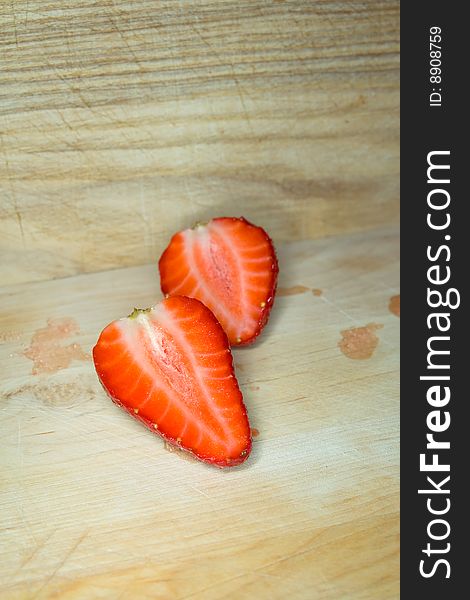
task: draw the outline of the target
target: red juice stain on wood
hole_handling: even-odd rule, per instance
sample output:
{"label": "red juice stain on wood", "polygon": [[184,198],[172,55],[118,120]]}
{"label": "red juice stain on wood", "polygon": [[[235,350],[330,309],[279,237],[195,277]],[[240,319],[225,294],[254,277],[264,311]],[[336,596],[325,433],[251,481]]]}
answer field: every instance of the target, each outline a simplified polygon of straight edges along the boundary
{"label": "red juice stain on wood", "polygon": [[289,287],[285,288],[281,288],[283,287],[277,289],[276,295],[281,296],[287,296],[301,294],[307,292],[310,288],[306,287],[302,285],[297,285]]}
{"label": "red juice stain on wood", "polygon": [[252,437],[258,437],[260,433],[258,429],[254,428],[251,429]]}
{"label": "red juice stain on wood", "polygon": [[338,343],[339,348],[344,355],[352,359],[367,359],[371,357],[378,344],[379,339],[374,332],[384,326],[381,324],[371,323],[365,326],[353,328],[341,331],[342,338]]}
{"label": "red juice stain on wood", "polygon": [[31,374],[36,375],[42,373],[52,373],[68,367],[73,360],[87,360],[91,357],[82,350],[80,345],[76,343],[72,343],[68,345],[62,345],[61,341],[79,332],[79,328],[77,322],[72,318],[47,319],[47,327],[43,328],[37,330],[31,339],[30,346],[22,353],[34,363]]}
{"label": "red juice stain on wood", "polygon": [[313,288],[312,290],[312,294],[317,297],[321,296],[323,292],[322,291],[321,289],[317,288]]}
{"label": "red juice stain on wood", "polygon": [[390,298],[389,307],[390,312],[395,315],[395,316],[400,317],[400,295],[395,295]]}

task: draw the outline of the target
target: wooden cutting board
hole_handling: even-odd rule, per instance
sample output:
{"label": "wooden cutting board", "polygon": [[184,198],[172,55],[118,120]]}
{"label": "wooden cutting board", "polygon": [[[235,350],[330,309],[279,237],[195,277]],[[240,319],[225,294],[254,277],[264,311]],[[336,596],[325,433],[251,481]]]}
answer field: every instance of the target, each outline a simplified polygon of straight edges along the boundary
{"label": "wooden cutting board", "polygon": [[214,216],[239,215],[262,225],[278,241],[294,241],[374,228],[396,222],[398,212],[399,136],[399,4],[397,0],[302,1],[248,0],[78,0],[47,3],[42,0],[0,1],[0,281],[14,284],[149,263],[171,233]]}
{"label": "wooden cutting board", "polygon": [[[226,0],[78,0],[46,4],[41,0],[0,2],[0,315],[0,595],[1,599],[165,599],[385,599],[398,597],[398,232],[395,224],[398,212],[399,6],[397,0],[302,1]],[[97,381],[89,355],[99,333],[108,322],[160,298],[155,262],[171,233],[198,220],[235,213],[267,228],[280,251],[280,290],[268,327],[254,347],[234,350],[236,370],[256,436],[252,456],[242,467],[223,471],[184,459],[111,403]]]}
{"label": "wooden cutting board", "polygon": [[398,597],[399,457],[398,355],[399,321],[397,314],[398,274],[398,234],[394,227],[362,233],[280,245],[280,289],[268,328],[253,347],[234,350],[234,361],[255,435],[252,457],[241,467],[221,471],[170,452],[160,440],[109,401],[96,378],[89,354],[101,329],[111,320],[129,313],[134,305],[147,306],[161,298],[154,264],[48,281],[7,286],[0,290],[1,471],[0,510],[0,595],[2,599],[91,598],[187,599],[252,598],[386,599]]}

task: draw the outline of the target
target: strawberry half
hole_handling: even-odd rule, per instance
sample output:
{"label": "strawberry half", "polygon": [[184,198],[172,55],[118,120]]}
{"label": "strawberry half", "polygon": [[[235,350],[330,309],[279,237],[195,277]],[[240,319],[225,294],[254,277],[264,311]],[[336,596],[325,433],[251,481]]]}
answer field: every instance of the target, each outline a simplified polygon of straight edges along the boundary
{"label": "strawberry half", "polygon": [[200,224],[175,234],[160,259],[159,264],[162,292],[167,295],[181,294],[199,299],[212,310],[224,329],[232,345],[252,343],[266,323],[273,303],[276,288],[278,269],[276,254],[271,240],[265,231],[242,218],[223,217],[214,219],[205,224]]}
{"label": "strawberry half", "polygon": [[247,459],[251,449],[251,435],[247,414],[233,369],[232,357],[226,335],[212,312],[196,299],[178,296],[166,299],[151,309],[137,309],[128,317],[112,322],[103,330],[93,351],[95,367],[100,380],[112,400],[169,442],[193,454],[201,460],[222,467],[237,465]]}

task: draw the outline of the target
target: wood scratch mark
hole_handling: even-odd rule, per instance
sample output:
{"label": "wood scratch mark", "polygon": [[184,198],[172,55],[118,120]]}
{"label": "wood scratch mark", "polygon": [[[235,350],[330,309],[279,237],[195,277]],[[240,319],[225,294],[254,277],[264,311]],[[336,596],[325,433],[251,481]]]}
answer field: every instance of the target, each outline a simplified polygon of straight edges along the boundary
{"label": "wood scratch mark", "polygon": [[78,539],[66,553],[64,557],[60,560],[58,564],[54,569],[52,573],[48,576],[44,582],[36,592],[33,598],[37,598],[43,589],[46,588],[60,570],[69,559],[83,541],[88,535],[88,530],[80,535]]}
{"label": "wood scratch mark", "polygon": [[[347,386],[354,382],[354,384],[358,382],[388,375],[396,375],[398,368],[396,369],[369,374],[361,377],[355,377],[354,379],[347,382]],[[341,386],[345,386],[345,381],[337,381],[323,385],[326,388]],[[384,395],[380,397],[387,398],[388,400],[389,396]]]}
{"label": "wood scratch mark", "polygon": [[[313,551],[312,544],[312,540],[307,540],[306,542],[300,545],[298,550],[293,552],[288,553],[288,554],[268,563],[261,566],[258,570],[269,568],[273,566],[287,561],[309,553]],[[304,547],[307,546],[307,548]]]}
{"label": "wood scratch mark", "polygon": [[16,508],[18,512],[18,515],[20,519],[22,524],[25,528],[27,533],[32,539],[35,545],[39,544],[38,543],[33,532],[33,529],[30,523],[25,516],[25,512],[22,500],[19,494],[16,497]]}
{"label": "wood scratch mark", "polygon": [[18,427],[17,434],[17,450],[19,450],[21,446],[21,422],[18,418],[17,423]]}
{"label": "wood scratch mark", "polygon": [[203,491],[198,488],[195,486],[191,484],[187,484],[188,486],[188,487],[197,492],[206,498],[210,498],[210,496]]}
{"label": "wood scratch mark", "polygon": [[375,282],[377,283],[385,290],[386,290],[394,295],[400,294],[399,293],[399,289],[396,287],[392,287],[389,285],[379,280]]}
{"label": "wood scratch mark", "polygon": [[249,573],[258,577],[263,577],[271,579],[275,579],[279,580],[280,579],[284,580],[287,578],[283,575],[284,576],[279,576],[265,573],[261,573],[256,571],[253,571]]}
{"label": "wood scratch mark", "polygon": [[10,165],[7,152],[5,146],[3,136],[0,131],[0,142],[5,161],[6,170],[8,183],[10,188],[11,196],[11,201],[13,205],[13,211],[16,217],[20,232],[23,248],[25,248],[25,238],[23,226],[22,217],[20,212],[18,208],[15,189],[13,183],[13,179],[11,173]]}
{"label": "wood scratch mark", "polygon": [[[330,300],[324,295],[323,295],[319,298],[334,308],[340,313],[342,314],[357,326],[359,325],[359,322],[345,311],[338,307],[335,303]],[[395,347],[390,342],[386,340],[381,338],[381,342],[385,345],[391,347]]]}
{"label": "wood scratch mark", "polygon": [[18,39],[17,32],[16,17],[14,5],[14,0],[10,0],[10,5],[12,13],[13,20],[13,24],[15,43],[15,44],[18,49]]}
{"label": "wood scratch mark", "polygon": [[55,527],[52,532],[45,536],[45,537],[40,543],[35,545],[34,549],[24,558],[16,570],[11,574],[9,579],[5,587],[7,587],[26,566],[34,558],[53,536],[57,530]]}
{"label": "wood scratch mark", "polygon": [[29,6],[29,0],[27,0],[26,4],[25,13],[25,23],[24,25],[26,31],[27,29],[28,24]]}
{"label": "wood scratch mark", "polygon": [[[100,425],[103,425],[109,422],[109,426],[103,429],[103,434],[106,434],[106,437],[118,440],[121,445],[124,438],[125,440],[129,433],[128,426],[117,422],[114,418],[107,419],[102,416],[98,418],[94,415],[87,414],[87,420],[93,420]],[[126,451],[140,458],[148,458],[155,462],[157,455],[153,452],[147,452],[143,450],[144,449],[136,444],[135,446],[126,446]],[[77,425],[77,430],[69,429],[73,433],[83,433],[80,427]],[[123,468],[132,473],[132,465],[123,465]],[[114,433],[118,430],[121,430],[125,435]],[[99,451],[100,456],[106,450],[102,448]],[[109,448],[109,452],[115,452],[114,448]],[[77,415],[76,411],[74,414]]]}
{"label": "wood scratch mark", "polygon": [[144,182],[140,181],[139,186],[140,211],[138,214],[142,220],[144,224],[143,232],[144,236],[144,244],[148,254],[148,261],[152,260],[152,256],[154,247],[154,241],[153,228],[149,216],[147,209],[147,205],[143,187],[143,183]]}
{"label": "wood scratch mark", "polygon": [[248,95],[242,86],[236,74],[233,63],[227,60],[224,60],[222,56],[218,53],[217,48],[208,41],[201,33],[194,23],[190,23],[191,28],[203,43],[209,50],[212,55],[216,56],[221,67],[225,67],[228,66],[230,70],[232,79],[236,87],[245,120],[253,137],[255,133],[245,101],[245,95]]}
{"label": "wood scratch mark", "polygon": [[17,434],[17,447],[16,449],[19,456],[19,473],[21,479],[22,477],[24,466],[24,456],[22,444],[22,440],[21,421],[20,419],[17,419],[17,427],[18,425]]}
{"label": "wood scratch mark", "polygon": [[75,132],[75,130],[65,118],[64,114],[63,113],[60,109],[56,109],[57,112],[61,120],[64,124],[71,132]]}
{"label": "wood scratch mark", "polygon": [[230,63],[231,73],[232,71],[232,77],[235,83],[238,93],[238,94],[242,107],[245,118],[251,133],[254,138],[255,132],[245,103],[244,94],[245,93],[241,85],[237,76],[236,76],[233,64]]}
{"label": "wood scratch mark", "polygon": [[[119,26],[118,21],[113,15],[108,15],[122,41],[128,50],[141,74],[145,74],[145,70],[135,52],[129,43],[127,37]],[[112,4],[114,9],[114,13],[119,17],[123,15],[118,11],[114,0],[112,0]],[[141,79],[142,83],[144,81]]]}
{"label": "wood scratch mark", "polygon": [[353,317],[346,312],[340,308],[333,302],[330,300],[324,295],[320,297],[322,301],[323,301],[334,308],[344,316],[355,324],[357,325],[359,323]]}
{"label": "wood scratch mark", "polygon": [[25,246],[25,240],[24,231],[23,227],[21,214],[17,207],[16,200],[14,200],[14,209],[17,220],[19,226],[22,242],[24,248]]}
{"label": "wood scratch mark", "polygon": [[179,598],[179,600],[187,600],[187,599],[200,594],[221,585],[235,580],[247,574],[243,572],[225,579],[219,580],[201,589],[196,590],[191,592],[190,593]]}

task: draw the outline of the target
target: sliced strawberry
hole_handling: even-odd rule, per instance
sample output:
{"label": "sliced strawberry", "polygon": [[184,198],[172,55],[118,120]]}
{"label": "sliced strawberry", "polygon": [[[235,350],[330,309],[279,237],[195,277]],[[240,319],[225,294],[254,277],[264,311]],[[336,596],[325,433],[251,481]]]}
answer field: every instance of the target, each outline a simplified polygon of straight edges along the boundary
{"label": "sliced strawberry", "polygon": [[242,218],[223,217],[214,219],[207,223],[175,234],[160,259],[159,264],[162,292],[167,295],[181,294],[199,299],[213,311],[224,329],[232,345],[252,343],[266,323],[273,303],[277,283],[278,265],[274,248],[271,240],[265,231]]}
{"label": "sliced strawberry", "polygon": [[110,397],[133,416],[171,443],[194,454],[199,459],[221,467],[237,465],[247,459],[251,449],[251,434],[245,406],[233,369],[232,357],[226,335],[212,312],[196,299],[178,296],[166,299],[151,309],[135,309],[130,316],[111,323],[103,331],[93,351],[95,366],[100,380]]}

